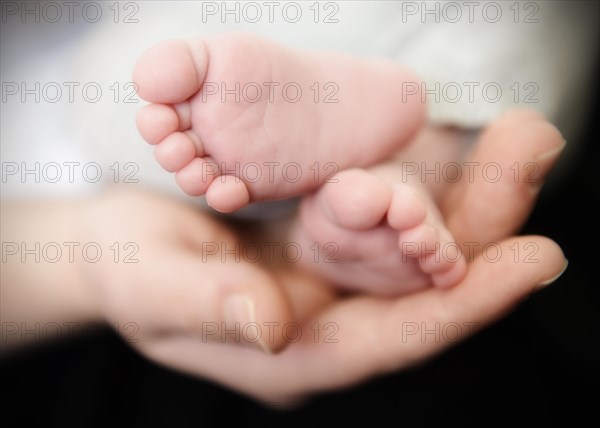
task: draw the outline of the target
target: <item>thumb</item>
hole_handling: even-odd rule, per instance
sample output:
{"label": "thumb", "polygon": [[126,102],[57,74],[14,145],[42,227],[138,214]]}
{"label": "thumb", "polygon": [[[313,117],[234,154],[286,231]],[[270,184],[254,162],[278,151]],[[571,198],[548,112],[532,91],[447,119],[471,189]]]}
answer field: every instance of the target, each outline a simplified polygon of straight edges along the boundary
{"label": "thumb", "polygon": [[520,228],[531,211],[544,178],[548,175],[557,160],[564,145],[564,139],[557,129],[536,112],[527,110],[517,110],[506,113],[485,131],[469,159],[471,165],[477,173],[464,174],[461,181],[455,186],[454,191],[447,194],[443,208],[449,229],[453,232],[456,241],[463,245],[468,242],[477,242],[483,244],[496,241],[512,234]]}
{"label": "thumb", "polygon": [[244,260],[239,254],[227,254],[226,260],[212,254],[208,258],[204,253],[187,248],[173,252],[153,270],[150,280],[159,286],[154,292],[155,308],[151,322],[158,331],[197,337],[204,342],[212,342],[229,343],[252,347],[271,354],[278,351],[287,345],[285,335],[278,334],[285,325],[293,320],[291,308],[276,277],[265,270],[262,265]]}

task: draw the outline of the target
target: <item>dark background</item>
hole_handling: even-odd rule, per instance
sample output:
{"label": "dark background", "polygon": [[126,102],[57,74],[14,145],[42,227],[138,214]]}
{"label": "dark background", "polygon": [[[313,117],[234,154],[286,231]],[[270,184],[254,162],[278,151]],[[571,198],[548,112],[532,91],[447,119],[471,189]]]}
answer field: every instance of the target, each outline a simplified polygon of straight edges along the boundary
{"label": "dark background", "polygon": [[285,411],[269,410],[237,394],[207,382],[178,374],[149,362],[134,351],[108,328],[69,342],[43,345],[0,360],[2,426],[140,426],[205,427],[221,425],[307,427],[333,421],[337,425],[356,425],[358,421],[370,421],[373,427],[388,423],[395,426],[483,425],[534,423],[538,426],[599,426],[600,335],[598,237],[599,170],[600,158],[598,84],[588,94],[591,101],[585,131],[579,141],[571,142],[585,147],[577,155],[571,172],[555,184],[554,191],[543,190],[539,202],[522,233],[547,235],[560,244],[570,262],[568,270],[556,283],[531,297],[505,319],[421,367],[376,379],[354,388],[316,397],[302,408]]}

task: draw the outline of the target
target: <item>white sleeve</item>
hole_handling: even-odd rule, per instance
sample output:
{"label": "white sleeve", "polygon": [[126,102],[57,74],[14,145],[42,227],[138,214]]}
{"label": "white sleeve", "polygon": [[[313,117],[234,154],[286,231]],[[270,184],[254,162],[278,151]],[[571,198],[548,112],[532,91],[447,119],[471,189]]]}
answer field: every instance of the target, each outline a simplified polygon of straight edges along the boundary
{"label": "white sleeve", "polygon": [[585,107],[586,84],[591,78],[591,68],[597,49],[598,4],[590,2],[556,1],[516,2],[401,2],[397,3],[394,18],[388,20],[377,36],[377,50],[413,68],[424,80],[418,92],[425,97],[429,106],[429,118],[432,123],[472,128],[484,126],[508,108],[518,106],[533,108],[541,112],[552,121],[568,124],[581,115],[577,107]]}

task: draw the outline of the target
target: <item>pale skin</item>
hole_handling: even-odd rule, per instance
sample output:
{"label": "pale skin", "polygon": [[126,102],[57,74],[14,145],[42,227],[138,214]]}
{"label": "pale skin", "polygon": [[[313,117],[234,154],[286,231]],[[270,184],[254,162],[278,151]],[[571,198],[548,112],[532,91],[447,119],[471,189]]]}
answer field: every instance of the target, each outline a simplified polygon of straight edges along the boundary
{"label": "pale skin", "polygon": [[[244,34],[228,34],[206,39],[168,41],[153,47],[138,60],[133,75],[141,97],[152,102],[138,113],[137,122],[142,137],[155,147],[156,160],[168,171],[174,172],[181,190],[192,196],[206,195],[207,203],[221,212],[232,212],[252,202],[303,195],[318,190],[315,199],[308,198],[302,207],[303,220],[294,238],[309,246],[349,241],[360,236],[388,255],[388,262],[381,264],[376,253],[366,252],[359,255],[342,251],[340,263],[328,266],[324,274],[336,284],[380,294],[398,294],[425,286],[451,287],[466,274],[466,263],[460,256],[452,262],[440,257],[439,251],[454,240],[441,218],[430,188],[417,181],[403,182],[401,169],[389,160],[413,139],[423,124],[425,107],[419,97],[403,97],[402,84],[419,81],[411,72],[395,63],[381,60],[367,60],[338,54],[295,51],[255,36]],[[315,83],[328,82],[338,88],[335,103],[318,102],[307,94],[294,103],[284,94],[271,94],[254,99],[240,88],[255,87],[257,82],[294,83],[306,91]],[[285,180],[290,170],[278,171],[276,165],[298,165],[300,180]],[[360,170],[385,160],[389,163],[372,170]],[[414,245],[415,251],[401,251],[409,243]],[[402,289],[393,289],[399,279],[404,285]],[[254,179],[248,179],[248,164]],[[354,267],[347,269],[349,259]],[[330,215],[322,216],[324,208]]]}
{"label": "pale skin", "polygon": [[[137,122],[142,137],[151,144],[156,144],[156,159],[166,170],[174,172],[181,189],[192,196],[206,195],[209,205],[222,212],[232,212],[252,202],[293,197],[318,188],[330,171],[324,169],[318,177],[307,172],[317,161],[321,166],[331,162],[338,171],[353,167],[365,167],[386,159],[413,137],[425,120],[425,107],[417,96],[403,101],[401,83],[419,81],[408,69],[390,61],[361,59],[340,54],[296,51],[250,34],[224,34],[212,38],[166,41],[148,50],[137,62],[132,75],[140,96],[151,103],[139,112]],[[280,167],[295,162],[304,173],[298,181],[290,180],[274,166],[272,175],[264,163],[277,162]],[[314,96],[310,88],[316,82],[320,87],[330,83],[336,92],[334,103]],[[249,163],[256,163],[265,170],[257,180],[243,173]],[[302,97],[283,92],[286,85],[301,89]],[[219,169],[213,174],[207,163],[214,162]]]}
{"label": "pale skin", "polygon": [[[249,34],[226,34],[207,39],[179,40],[164,42],[150,49],[138,60],[133,74],[140,96],[151,103],[140,111],[137,121],[142,138],[155,146],[155,157],[163,168],[176,174],[176,179],[182,190],[193,196],[205,195],[209,205],[222,212],[231,212],[252,202],[309,194],[300,205],[300,219],[295,225],[290,239],[303,245],[303,256],[314,255],[315,245],[322,247],[321,254],[334,254],[335,263],[309,262],[314,272],[339,287],[382,295],[397,295],[432,286],[447,288],[458,284],[466,274],[466,262],[438,207],[447,190],[442,184],[413,177],[405,180],[402,161],[446,163],[459,160],[460,138],[453,132],[431,129],[421,132],[425,109],[420,97],[404,97],[402,84],[419,81],[411,72],[395,63],[327,53],[296,51]],[[282,94],[255,98],[242,90],[259,82],[294,83],[307,89],[315,82],[335,82],[339,95],[337,103],[316,102],[311,95],[292,103]],[[293,162],[300,166],[301,179],[292,183],[274,169],[267,168],[264,162],[285,165]],[[259,180],[248,180],[245,165],[263,165]],[[549,124],[541,135],[560,140],[560,133]],[[315,165],[335,167],[315,176]],[[448,257],[448,247],[457,255]],[[409,142],[421,149],[412,150]]]}
{"label": "pale skin", "polygon": [[[294,240],[309,245],[314,242],[324,242],[323,253],[332,249],[331,242],[335,242],[335,256],[339,263],[325,263],[324,257],[315,265],[311,252],[307,250],[308,268],[345,289],[364,290],[381,295],[398,295],[435,285],[444,289],[457,283],[467,274],[465,261],[470,255],[465,253],[457,263],[451,258],[458,257],[449,253],[459,244],[463,246],[470,241],[459,234],[455,243],[446,227],[439,208],[451,202],[457,187],[446,181],[444,176],[420,173],[435,170],[434,165],[443,165],[458,158],[455,151],[460,147],[461,131],[429,127],[420,133],[407,149],[403,150],[390,160],[365,170],[353,169],[338,174],[340,181],[326,184],[313,195],[302,199],[299,220],[292,234]],[[474,181],[469,190],[477,209],[465,210],[460,231],[467,225],[484,234],[477,217],[483,209],[487,215],[499,218],[511,217],[510,211],[516,210],[522,214],[531,206],[501,205],[495,202],[485,207],[479,205],[490,202],[485,198],[476,196],[500,191],[511,192],[518,190],[509,183],[519,181],[529,184],[529,191],[536,194],[541,184],[541,179],[558,157],[564,145],[561,133],[538,114],[531,111],[514,111],[504,115],[488,128],[481,138],[483,144],[492,145],[498,153],[490,154],[484,151],[481,160],[461,159],[455,165],[472,165],[473,169],[470,173],[462,166],[462,180]],[[481,172],[482,166],[492,162],[503,167],[499,182],[485,179]],[[403,161],[418,165],[418,173],[403,176]],[[434,251],[421,257],[423,252],[408,246],[418,243]],[[431,216],[414,228],[406,227],[408,221],[419,222],[418,216]],[[527,151],[530,161],[520,160],[517,153]],[[536,143],[548,147],[546,152],[536,153]],[[412,248],[413,254],[403,254],[402,248]],[[520,166],[519,176],[515,176],[515,164]],[[435,259],[441,252],[447,256]],[[426,236],[433,229],[433,237]]]}
{"label": "pale skin", "polygon": [[[440,201],[441,213],[452,231],[462,241],[498,242],[508,255],[512,245],[536,244],[538,248],[537,263],[526,263],[507,256],[492,264],[475,254],[461,283],[450,289],[430,288],[395,298],[379,298],[365,295],[339,296],[325,283],[294,265],[265,266],[244,262],[222,263],[220,258],[201,260],[202,242],[235,242],[235,234],[203,213],[174,200],[146,192],[114,190],[87,202],[38,202],[26,205],[11,204],[2,206],[2,235],[4,241],[95,241],[104,246],[113,241],[138,243],[139,263],[126,265],[103,259],[102,264],[76,263],[22,263],[18,257],[8,257],[2,268],[2,322],[88,321],[135,322],[139,327],[137,348],[149,358],[181,371],[217,381],[257,399],[270,402],[290,402],[314,393],[348,386],[379,374],[405,368],[423,361],[456,342],[427,340],[415,334],[399,341],[398,326],[404,323],[431,325],[449,323],[473,326],[473,332],[500,318],[531,293],[553,281],[567,267],[564,255],[554,242],[541,236],[509,237],[521,226],[535,201],[537,185],[509,180],[492,184],[480,179],[470,182],[462,180],[449,186]],[[541,180],[551,169],[563,141],[538,114],[528,111],[511,113],[484,135],[468,160],[479,162],[492,158],[507,169],[513,161],[538,163]],[[288,322],[295,319],[305,330],[300,340],[287,345],[280,334],[259,344],[224,344],[213,336],[202,341],[203,322],[230,322],[238,318],[243,323]],[[338,327],[334,343],[314,339],[309,327],[334,322]],[[235,309],[252,307],[250,319]],[[19,344],[14,337],[3,337],[3,343]],[[235,296],[233,308],[224,304]]]}

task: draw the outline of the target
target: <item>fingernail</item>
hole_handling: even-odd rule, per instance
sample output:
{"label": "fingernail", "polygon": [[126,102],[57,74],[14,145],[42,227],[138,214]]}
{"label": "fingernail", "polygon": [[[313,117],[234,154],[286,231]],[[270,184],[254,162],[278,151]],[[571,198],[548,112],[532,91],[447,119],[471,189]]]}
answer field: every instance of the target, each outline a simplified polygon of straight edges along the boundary
{"label": "fingernail", "polygon": [[543,180],[538,182],[529,183],[529,187],[530,195],[533,197],[537,196],[541,190],[545,183]]}
{"label": "fingernail", "polygon": [[[548,150],[537,156],[536,161],[539,165],[543,172],[547,169],[547,160],[554,160],[564,149],[566,145],[566,140],[563,139],[562,143],[555,147]],[[533,177],[529,177],[529,190],[532,197],[537,196],[544,184],[544,180],[537,180]]]}
{"label": "fingernail", "polygon": [[554,282],[561,277],[566,270],[568,266],[569,262],[566,258],[565,261],[563,269],[555,276],[538,284],[534,291],[536,291],[546,287]]}
{"label": "fingernail", "polygon": [[545,160],[554,158],[555,156],[563,151],[566,145],[566,140],[563,139],[563,142],[559,145],[544,152],[537,157],[537,161],[543,161]]}
{"label": "fingernail", "polygon": [[234,329],[235,334],[231,334],[236,337],[236,343],[241,343],[248,344],[265,352],[271,354],[270,350],[262,337],[262,330],[256,322],[255,309],[255,304],[248,296],[242,295],[234,295],[227,298],[224,304],[224,319],[228,329]]}

